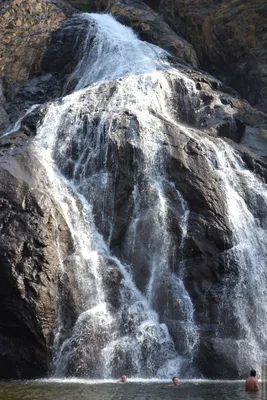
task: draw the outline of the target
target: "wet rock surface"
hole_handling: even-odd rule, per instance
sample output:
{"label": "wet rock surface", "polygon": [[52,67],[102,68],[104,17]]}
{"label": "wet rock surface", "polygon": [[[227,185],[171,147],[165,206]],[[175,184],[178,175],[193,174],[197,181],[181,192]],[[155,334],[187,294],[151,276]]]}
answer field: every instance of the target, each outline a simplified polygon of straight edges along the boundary
{"label": "wet rock surface", "polygon": [[56,298],[57,267],[60,263],[59,254],[57,250],[57,239],[61,244],[62,257],[67,253],[71,242],[68,229],[59,209],[41,190],[40,181],[45,178],[45,173],[36,159],[31,158],[27,136],[21,132],[9,137],[1,139],[0,148],[0,175],[1,209],[0,228],[1,232],[0,247],[0,261],[1,265],[0,274],[0,314],[1,318],[0,341],[0,374],[2,378],[30,378],[43,376],[47,373],[51,359],[53,339],[53,331],[56,309]]}
{"label": "wet rock surface", "polygon": [[[174,84],[173,109],[180,127],[167,121],[162,128],[166,139],[163,157],[166,161],[167,181],[172,182],[182,195],[190,211],[186,238],[182,254],[178,245],[181,241],[182,232],[179,217],[181,210],[172,187],[166,184],[165,193],[168,203],[168,219],[169,223],[168,240],[173,248],[168,261],[173,267],[173,274],[179,274],[183,262],[185,286],[194,304],[194,318],[200,333],[199,344],[195,353],[195,363],[199,371],[207,377],[219,378],[243,376],[246,369],[240,370],[234,338],[238,338],[241,331],[240,326],[227,328],[221,337],[215,338],[220,324],[220,312],[225,282],[235,269],[234,264],[229,272],[226,268],[227,253],[234,247],[230,220],[226,207],[226,194],[218,172],[211,163],[208,144],[204,147],[202,139],[206,138],[211,143],[216,144],[219,137],[224,137],[244,161],[247,168],[265,179],[267,166],[266,160],[241,144],[240,123],[244,130],[250,126],[266,126],[266,116],[253,108],[239,97],[233,90],[208,75],[177,64],[174,66],[183,74],[183,79],[177,79]],[[97,136],[90,139],[90,148],[97,148],[100,153],[95,162],[86,168],[83,177],[89,181],[83,189],[83,193],[93,206],[95,221],[98,229],[106,240],[110,240],[110,247],[119,260],[134,266],[133,277],[138,289],[145,295],[150,277],[151,251],[157,253],[160,242],[154,242],[150,236],[155,236],[159,226],[155,221],[153,198],[147,199],[149,182],[143,181],[142,166],[144,155],[140,149],[132,145],[131,138],[140,136],[140,128],[136,115],[126,112],[118,117],[112,119],[112,127],[107,119],[105,130],[114,130],[121,139],[119,147],[115,139],[109,139],[108,151],[105,157],[105,169],[103,169],[101,150],[97,146]],[[186,337],[183,326],[185,307],[172,292],[171,274],[167,273],[157,283],[157,296],[151,300],[152,305],[173,336],[178,353],[184,355]],[[136,185],[142,187],[140,203],[143,207],[136,226],[134,247],[129,239],[129,227],[134,218],[134,204],[132,194]],[[104,187],[100,203],[93,193],[101,194],[99,189],[95,191],[95,187],[99,185],[99,181],[92,182],[92,176],[98,176],[102,173],[110,177]],[[115,310],[121,300],[116,297],[116,288],[108,276],[107,283],[109,288],[108,301]],[[104,83],[99,93],[109,93],[109,102],[116,96],[117,83]],[[64,174],[75,181],[73,172],[63,158],[59,161],[59,166]],[[73,161],[80,158],[82,149],[73,149],[73,144],[70,151],[64,149],[68,154],[72,154]],[[102,108],[95,109],[93,125],[100,126]],[[197,89],[188,95],[189,85],[187,86],[184,76],[194,80]],[[191,127],[192,137],[190,137],[183,124]],[[212,364],[211,359],[220,360],[217,368]],[[68,369],[73,372],[76,359],[72,362]],[[82,369],[81,376],[86,376],[86,369]],[[90,95],[85,93],[83,98],[87,97],[90,104]],[[225,135],[221,129],[221,125],[225,125]],[[112,234],[110,239],[110,222],[112,225]],[[188,100],[185,111],[184,99]],[[80,118],[85,117],[80,109]],[[62,144],[61,139],[57,144],[59,148]],[[122,77],[120,84],[127,79]],[[236,354],[232,355],[232,349]]]}

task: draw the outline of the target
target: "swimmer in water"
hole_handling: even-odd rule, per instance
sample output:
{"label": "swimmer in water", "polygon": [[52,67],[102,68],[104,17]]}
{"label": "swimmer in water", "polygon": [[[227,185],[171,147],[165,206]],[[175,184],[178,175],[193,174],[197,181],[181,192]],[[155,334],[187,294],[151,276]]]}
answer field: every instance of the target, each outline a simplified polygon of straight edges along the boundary
{"label": "swimmer in water", "polygon": [[179,381],[178,377],[174,376],[172,379],[173,384],[171,385],[167,385],[164,387],[175,387],[173,386],[177,387],[181,387],[183,386]]}
{"label": "swimmer in water", "polygon": [[251,370],[250,373],[250,377],[246,379],[245,386],[245,391],[250,392],[257,392],[261,389],[259,389],[259,385],[257,379],[255,378],[256,374],[256,372],[255,370]]}
{"label": "swimmer in water", "polygon": [[118,381],[116,382],[119,383],[125,383],[127,380],[127,376],[126,375],[122,375],[121,379]]}
{"label": "swimmer in water", "polygon": [[172,378],[173,385],[179,387],[183,386],[179,383],[179,381],[178,376],[177,378],[176,376]]}

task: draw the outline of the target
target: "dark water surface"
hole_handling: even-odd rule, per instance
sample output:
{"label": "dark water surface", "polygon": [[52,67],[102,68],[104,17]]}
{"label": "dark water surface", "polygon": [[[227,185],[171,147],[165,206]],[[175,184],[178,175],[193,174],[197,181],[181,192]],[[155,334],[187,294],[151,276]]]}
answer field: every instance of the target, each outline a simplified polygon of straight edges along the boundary
{"label": "dark water surface", "polygon": [[260,393],[250,394],[244,392],[244,382],[236,381],[215,382],[207,381],[187,381],[183,382],[183,387],[178,388],[170,386],[165,382],[154,382],[148,381],[140,382],[128,382],[124,384],[118,384],[111,382],[95,382],[83,380],[41,380],[37,381],[22,381],[0,382],[0,400],[94,400],[172,400],[177,399],[212,400],[216,399],[235,400],[248,400],[261,399]]}

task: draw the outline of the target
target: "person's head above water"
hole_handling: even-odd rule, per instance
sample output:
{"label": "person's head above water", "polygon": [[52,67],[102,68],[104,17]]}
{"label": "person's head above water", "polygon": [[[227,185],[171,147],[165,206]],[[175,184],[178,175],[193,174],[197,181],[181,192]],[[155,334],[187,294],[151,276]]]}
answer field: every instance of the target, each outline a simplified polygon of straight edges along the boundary
{"label": "person's head above water", "polygon": [[174,385],[178,385],[179,381],[178,377],[174,376],[172,379]]}
{"label": "person's head above water", "polygon": [[256,375],[256,372],[253,368],[250,372],[250,376],[253,377],[257,376]]}
{"label": "person's head above water", "polygon": [[127,380],[127,376],[126,375],[122,375],[121,380],[121,382],[126,382]]}

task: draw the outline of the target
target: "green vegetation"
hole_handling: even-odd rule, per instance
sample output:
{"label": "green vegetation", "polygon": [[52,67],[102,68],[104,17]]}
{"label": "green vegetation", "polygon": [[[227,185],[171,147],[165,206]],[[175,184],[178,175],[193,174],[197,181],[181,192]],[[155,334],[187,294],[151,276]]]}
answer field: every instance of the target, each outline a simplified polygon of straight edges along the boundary
{"label": "green vegetation", "polygon": [[163,45],[160,41],[156,41],[155,44],[159,47],[163,48]]}
{"label": "green vegetation", "polygon": [[132,16],[134,17],[131,17],[130,22],[131,20],[131,26],[134,27],[138,28],[140,24],[140,22],[139,18],[136,17],[136,16]]}
{"label": "green vegetation", "polygon": [[167,12],[171,14],[172,18],[176,17],[175,16],[175,12],[173,8],[171,9],[167,9]]}
{"label": "green vegetation", "polygon": [[77,7],[80,11],[85,12],[89,12],[91,8],[92,4],[91,6],[91,2],[92,1],[88,0],[86,4],[84,4],[79,7]]}

